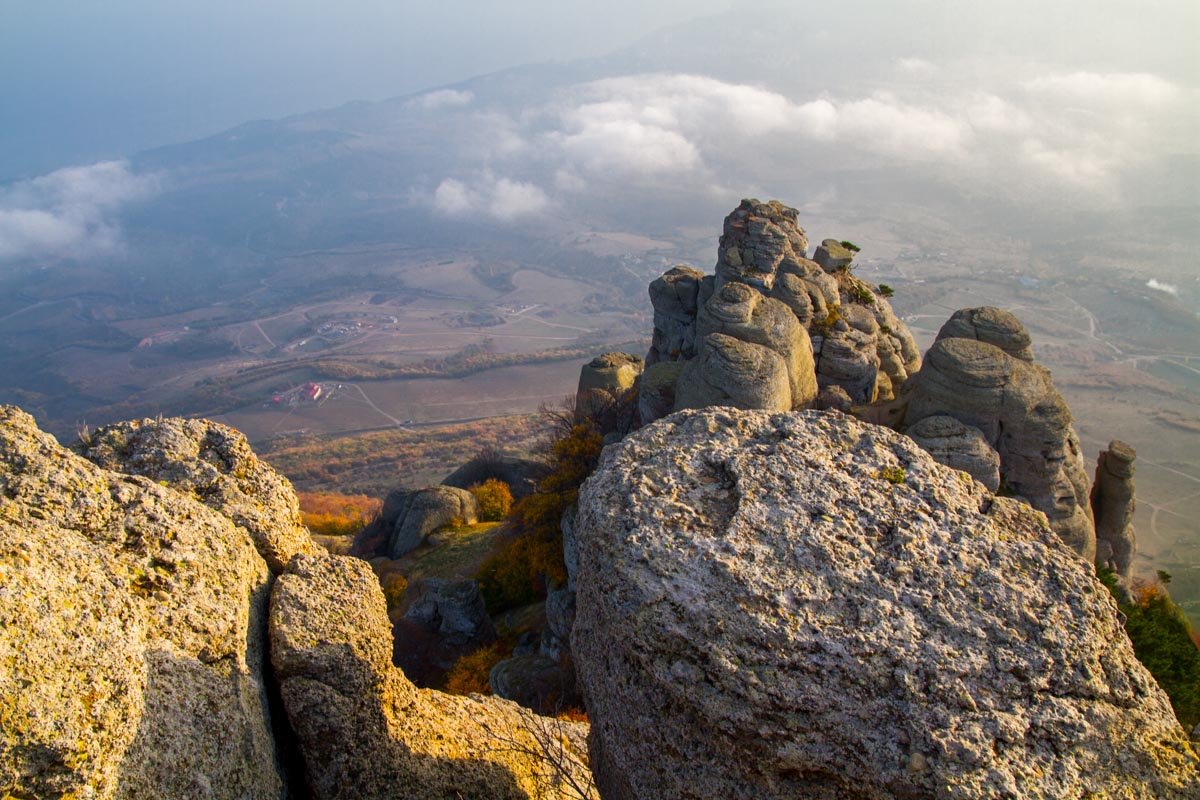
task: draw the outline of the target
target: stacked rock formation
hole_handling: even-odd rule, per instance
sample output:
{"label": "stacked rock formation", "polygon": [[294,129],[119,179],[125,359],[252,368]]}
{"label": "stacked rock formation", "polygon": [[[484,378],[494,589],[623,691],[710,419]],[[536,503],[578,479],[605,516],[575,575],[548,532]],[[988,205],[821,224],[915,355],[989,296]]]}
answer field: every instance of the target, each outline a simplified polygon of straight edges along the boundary
{"label": "stacked rock formation", "polygon": [[379,582],[365,561],[328,556],[311,544],[298,521],[297,500],[288,482],[256,458],[239,433],[214,423],[173,419],[124,423],[100,430],[77,448],[103,467],[62,447],[19,409],[0,406],[0,785],[11,797],[164,798],[398,797],[590,797],[583,726],[537,719],[514,704],[492,698],[459,698],[416,689],[391,662],[392,635]]}
{"label": "stacked rock formation", "polygon": [[1090,497],[1090,504],[1095,517],[1097,544],[1096,562],[1098,566],[1110,568],[1123,579],[1129,580],[1133,558],[1136,553],[1136,536],[1132,521],[1135,508],[1133,475],[1136,450],[1120,440],[1112,440],[1107,449],[1100,452]]}
{"label": "stacked rock formation", "polygon": [[999,462],[1000,492],[1020,497],[1048,516],[1051,526],[1067,544],[1089,562],[1096,558],[1096,538],[1081,448],[1068,406],[1053,385],[1049,371],[1032,362],[1028,333],[1016,317],[997,308],[958,310],[943,327],[912,384],[904,423],[923,442],[938,438],[932,429],[949,423],[924,422],[928,417],[953,418],[965,427],[952,442],[943,436],[932,452],[946,463],[980,476],[986,472],[989,483],[992,456],[982,445],[993,450]]}
{"label": "stacked rock formation", "polygon": [[589,709],[593,766],[604,798],[736,798],[1053,797],[1192,798],[1200,796],[1200,763],[1163,692],[1135,657],[1109,592],[1028,505],[997,496],[935,461],[904,435],[842,415],[823,412],[775,413],[708,409],[674,414],[609,447],[580,494],[576,533],[579,542],[578,609],[572,644]]}
{"label": "stacked rock formation", "polygon": [[893,399],[898,388],[920,367],[920,357],[910,332],[872,287],[849,273],[851,253],[830,239],[817,250],[823,264],[807,259],[808,240],[797,222],[797,211],[776,201],[765,203],[748,199],[726,217],[714,275],[708,277],[685,265],[673,268],[649,286],[654,311],[654,333],[639,394],[639,410],[643,424],[675,410],[717,404],[784,411],[809,406],[821,387],[838,386],[857,404]]}

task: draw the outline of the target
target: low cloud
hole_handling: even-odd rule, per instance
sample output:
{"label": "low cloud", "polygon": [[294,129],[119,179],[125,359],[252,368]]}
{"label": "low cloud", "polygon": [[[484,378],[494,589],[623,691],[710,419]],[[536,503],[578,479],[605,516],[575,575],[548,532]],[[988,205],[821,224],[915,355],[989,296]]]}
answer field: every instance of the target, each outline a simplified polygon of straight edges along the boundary
{"label": "low cloud", "polygon": [[1040,76],[1023,84],[1026,90],[1034,95],[1050,98],[1058,102],[1071,103],[1086,106],[1111,106],[1141,108],[1156,108],[1171,104],[1179,98],[1181,90],[1171,82],[1152,74],[1144,73],[1100,73],[1084,71]]}
{"label": "low cloud", "polygon": [[535,184],[502,177],[498,178],[490,173],[482,173],[467,180],[449,178],[442,180],[435,190],[431,201],[434,211],[440,215],[454,217],[476,214],[483,214],[502,222],[510,222],[541,212],[548,204],[549,200],[545,192]]}
{"label": "low cloud", "polygon": [[1157,279],[1151,278],[1146,282],[1146,286],[1151,289],[1163,292],[1174,296],[1178,296],[1178,287],[1174,285],[1158,281]]}
{"label": "low cloud", "polygon": [[0,261],[9,262],[30,261],[45,258],[76,258],[110,255],[120,249],[122,242],[119,215],[125,207],[153,196],[159,189],[159,177],[152,175],[135,175],[124,161],[109,161],[81,167],[65,168],[40,177],[0,188]]}
{"label": "low cloud", "polygon": [[468,90],[462,90],[442,89],[423,94],[409,101],[407,105],[425,110],[434,110],[446,108],[454,108],[468,106],[474,101],[474,94]]}

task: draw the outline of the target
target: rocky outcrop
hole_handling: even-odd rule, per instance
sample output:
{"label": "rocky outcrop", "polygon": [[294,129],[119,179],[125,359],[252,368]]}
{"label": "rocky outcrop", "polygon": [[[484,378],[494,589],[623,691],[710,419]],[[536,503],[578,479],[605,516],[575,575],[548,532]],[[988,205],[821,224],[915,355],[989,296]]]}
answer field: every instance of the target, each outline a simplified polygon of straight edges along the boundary
{"label": "rocky outcrop", "polygon": [[492,691],[497,697],[512,701],[527,709],[552,716],[566,709],[579,706],[575,691],[573,672],[564,670],[557,659],[539,652],[533,654],[514,656],[498,662],[490,671],[488,681]]}
{"label": "rocky outcrop", "polygon": [[455,580],[445,580],[429,578],[423,582],[419,596],[411,603],[403,618],[419,625],[457,645],[488,643],[496,638],[496,631],[488,614],[477,582],[471,579]]}
{"label": "rocky outcrop", "polygon": [[973,339],[996,346],[1011,356],[1029,362],[1034,360],[1031,347],[1033,341],[1024,326],[1016,316],[1010,312],[993,307],[981,307],[957,310],[940,330],[937,339],[950,338],[962,338]]}
{"label": "rocky outcrop", "polygon": [[[250,531],[258,520],[245,506],[245,481],[263,480],[269,498],[273,482],[260,471],[247,477],[213,463],[239,454],[244,441],[219,426],[198,427],[173,419],[148,430],[145,422],[105,429],[94,447],[102,448],[122,429],[130,434],[129,450],[119,458],[96,457],[124,471],[106,470],[64,449],[17,408],[0,407],[0,741],[0,784],[8,796],[105,798],[280,797],[284,791],[272,737],[264,679],[265,610],[270,574],[255,545],[286,559],[287,542],[304,542],[295,530],[265,522],[252,541]],[[144,468],[150,474],[178,476],[183,492],[141,475],[124,473]],[[196,441],[208,442],[190,466],[181,454]],[[207,504],[227,508],[228,517]]]}
{"label": "rocky outcrop", "polygon": [[123,422],[99,428],[75,448],[81,455],[106,470],[145,477],[191,495],[245,529],[273,573],[279,573],[294,555],[316,553],[316,548],[301,520],[298,501],[289,481],[255,456],[243,433],[210,420],[169,418]]}
{"label": "rocky outcrop", "polygon": [[725,218],[722,235],[719,240],[716,270],[716,290],[731,282],[750,285],[764,292],[770,292],[779,273],[797,270],[806,257],[808,244],[804,231],[797,224],[798,211],[777,201],[763,203],[753,199],[745,199]]}
{"label": "rocky outcrop", "polygon": [[905,432],[915,442],[934,457],[939,463],[968,473],[994,494],[1000,487],[1000,457],[988,443],[980,430],[949,416],[930,416],[920,420]]}
{"label": "rocky outcrop", "polygon": [[606,406],[617,401],[633,388],[642,372],[644,365],[642,358],[630,354],[619,352],[609,352],[596,357],[582,367],[576,394],[581,409],[585,411],[602,409]]}
{"label": "rocky outcrop", "polygon": [[[716,291],[700,310],[697,320],[696,331],[700,341],[706,345],[709,334],[721,334],[749,343],[765,347],[780,355],[786,369],[789,388],[788,409],[808,406],[817,394],[816,378],[811,341],[791,310],[781,302],[767,297],[747,284],[728,283]],[[738,387],[725,387],[727,392]]]}
{"label": "rocky outcrop", "polygon": [[546,627],[542,633],[540,651],[543,655],[556,660],[564,653],[569,651],[569,639],[576,613],[576,596],[574,590],[565,587],[548,591],[545,603]]}
{"label": "rocky outcrop", "polygon": [[1135,508],[1134,477],[1136,453],[1133,447],[1119,440],[1112,440],[1107,449],[1100,452],[1090,496],[1090,503],[1095,518],[1097,543],[1096,566],[1109,568],[1126,581],[1130,578],[1132,562],[1136,551],[1136,536],[1132,521]]}
{"label": "rocky outcrop", "polygon": [[739,340],[724,334],[715,333],[705,337],[700,354],[683,366],[675,391],[675,409],[701,408],[713,405],[725,405],[749,409],[787,410],[792,408],[791,386],[786,361],[776,352],[768,347]]}
{"label": "rocky outcrop", "polygon": [[649,285],[649,293],[654,313],[654,325],[652,343],[644,363],[647,367],[660,362],[691,359],[695,354],[695,322],[698,310],[698,297],[702,273],[685,265],[678,265],[665,273]]}
{"label": "rocky outcrop", "polygon": [[577,616],[571,643],[591,716],[593,765],[606,798],[1080,797],[1084,796],[1190,798],[1200,794],[1200,764],[1162,691],[1135,658],[1111,596],[1085,563],[1063,546],[1038,513],[938,464],[906,436],[838,414],[818,412],[770,413],[711,409],[674,414],[610,447],[581,492],[577,525],[580,554]]}
{"label": "rocky outcrop", "polygon": [[380,550],[391,559],[401,558],[423,543],[428,534],[440,527],[451,523],[470,524],[477,522],[478,506],[474,496],[467,490],[452,486],[443,485],[414,490],[406,489],[393,490],[386,498],[379,516],[356,536],[354,547],[355,554],[370,558]]}
{"label": "rocky outcrop", "polygon": [[537,717],[510,702],[482,696],[459,697],[416,688],[391,662],[391,637],[383,594],[369,565],[355,558],[327,556],[297,558],[278,580],[270,602],[271,655],[289,718],[303,754],[310,788],[316,797],[362,799],[403,797],[574,798],[573,786],[588,788],[584,726]]}
{"label": "rocky outcrop", "polygon": [[[925,357],[924,367],[912,382],[905,424],[910,428],[929,416],[949,416],[981,431],[987,444],[1000,456],[1001,492],[1018,496],[1046,514],[1054,530],[1087,561],[1095,560],[1096,540],[1081,449],[1068,407],[1053,385],[1049,371],[982,340],[950,335],[957,330],[996,330],[992,328],[969,327],[959,324],[967,312],[959,312],[943,330]],[[997,314],[979,314],[974,319],[1004,319],[1009,326],[1020,323]],[[1022,337],[1010,331],[1006,341],[1020,341]]]}
{"label": "rocky outcrop", "polygon": [[[725,218],[714,276],[705,277],[690,268],[676,267],[650,285],[655,309],[655,333],[646,364],[681,361],[688,365],[681,370],[647,375],[640,388],[639,411],[643,424],[662,417],[667,411],[719,402],[764,409],[804,408],[814,400],[818,387],[840,386],[858,405],[890,400],[920,365],[920,356],[910,332],[875,288],[849,273],[852,253],[831,240],[819,249],[826,266],[806,258],[807,238],[797,223],[797,211],[776,201],[766,203],[747,199]],[[778,377],[775,359],[748,347],[722,343],[718,355],[707,354],[708,337],[715,332],[772,351],[783,359],[788,371],[791,405],[774,388]],[[744,378],[753,382],[749,390],[731,384]],[[785,308],[798,326],[783,321]]]}

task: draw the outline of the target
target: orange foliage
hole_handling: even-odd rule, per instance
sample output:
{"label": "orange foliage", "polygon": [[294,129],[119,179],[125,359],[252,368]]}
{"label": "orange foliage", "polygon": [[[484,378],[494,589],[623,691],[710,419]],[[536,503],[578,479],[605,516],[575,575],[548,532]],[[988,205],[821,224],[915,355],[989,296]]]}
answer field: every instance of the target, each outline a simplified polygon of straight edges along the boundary
{"label": "orange foliage", "polygon": [[569,707],[555,715],[557,719],[565,721],[589,723],[590,721],[588,714],[581,709],[574,707]]}
{"label": "orange foliage", "polygon": [[382,504],[380,500],[363,495],[347,495],[332,493],[298,492],[303,524],[315,533],[327,535],[352,535],[371,521],[381,510]]}
{"label": "orange foliage", "polygon": [[1157,600],[1165,599],[1168,594],[1166,587],[1161,581],[1140,578],[1136,578],[1131,582],[1130,593],[1131,598],[1135,604],[1143,608],[1147,608]]}
{"label": "orange foliage", "polygon": [[447,674],[445,686],[445,691],[450,694],[465,695],[474,693],[491,694],[491,689],[488,678],[491,670],[497,663],[505,658],[505,648],[502,642],[497,642],[480,648],[458,659]]}
{"label": "orange foliage", "polygon": [[513,496],[507,483],[494,478],[490,478],[483,482],[469,487],[469,491],[474,495],[478,504],[478,516],[481,521],[501,521],[508,515],[513,503]]}

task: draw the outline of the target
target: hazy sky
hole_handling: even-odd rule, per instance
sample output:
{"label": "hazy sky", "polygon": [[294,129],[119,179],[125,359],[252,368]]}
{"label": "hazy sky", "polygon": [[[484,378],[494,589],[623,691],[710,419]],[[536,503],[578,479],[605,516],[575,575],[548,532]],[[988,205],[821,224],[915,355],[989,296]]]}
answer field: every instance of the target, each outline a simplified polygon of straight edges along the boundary
{"label": "hazy sky", "polygon": [[40,174],[64,165],[122,156],[144,148],[196,138],[250,120],[283,116],[360,99],[382,99],[524,63],[599,54],[629,43],[656,27],[729,8],[731,0],[471,0],[202,0],[0,0],[0,181]]}

